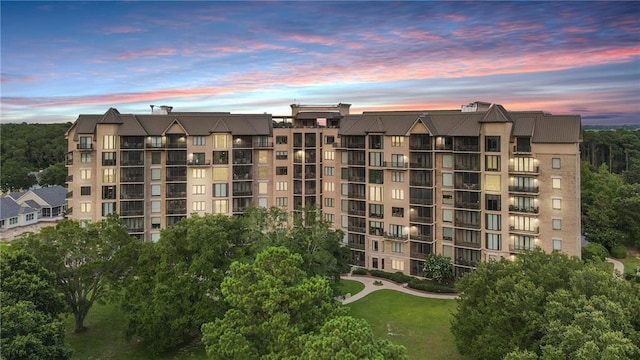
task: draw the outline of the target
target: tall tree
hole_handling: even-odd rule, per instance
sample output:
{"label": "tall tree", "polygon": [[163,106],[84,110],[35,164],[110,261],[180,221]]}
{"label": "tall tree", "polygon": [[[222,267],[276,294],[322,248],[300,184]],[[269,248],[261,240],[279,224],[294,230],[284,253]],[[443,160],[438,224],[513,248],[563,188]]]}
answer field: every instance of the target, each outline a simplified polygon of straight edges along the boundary
{"label": "tall tree", "polygon": [[41,174],[39,183],[41,186],[54,185],[66,186],[67,169],[63,163],[56,163],[44,169]]}
{"label": "tall tree", "polygon": [[0,347],[2,351],[1,358],[6,359],[68,359],[72,352],[65,342],[63,321],[60,316],[64,309],[64,303],[61,296],[56,290],[54,276],[41,266],[34,257],[23,251],[16,251],[0,253],[0,271],[2,275],[0,290],[0,310],[3,324],[0,328]]}
{"label": "tall tree", "polygon": [[222,315],[226,309],[220,290],[220,285],[231,262],[236,259],[241,258],[248,247],[244,245],[247,240],[247,230],[239,218],[209,214],[204,216],[192,216],[162,231],[160,240],[156,243],[145,243],[141,250],[133,273],[126,279],[122,305],[127,318],[126,337],[141,336],[151,351],[158,353],[166,351],[192,339],[199,338],[201,325]]}
{"label": "tall tree", "polygon": [[123,259],[128,253],[129,248],[138,241],[127,234],[127,229],[115,214],[98,223],[92,223],[83,228],[79,222],[72,220],[65,220],[53,227],[45,227],[40,233],[28,235],[22,245],[29,252],[34,255],[45,268],[56,275],[56,286],[63,295],[66,303],[75,317],[75,333],[86,331],[84,321],[90,309],[95,302],[106,297],[109,293],[108,283],[112,280],[120,279],[131,266]]}
{"label": "tall tree", "polygon": [[[480,264],[476,270],[465,275],[458,284],[460,295],[457,312],[453,316],[452,329],[459,352],[473,359],[500,359],[509,354],[510,359],[529,358],[531,352],[542,358],[573,358],[584,339],[601,338],[580,353],[589,349],[608,355],[615,348],[615,353],[636,356],[640,330],[640,287],[636,284],[619,280],[611,275],[611,269],[600,263],[590,262],[585,264],[581,260],[557,253],[549,254],[538,250],[519,256],[513,261],[504,260]],[[593,324],[604,325],[599,333]],[[594,312],[602,312],[602,316]]]}
{"label": "tall tree", "polygon": [[318,276],[308,277],[301,268],[304,260],[301,255],[292,253],[284,247],[271,247],[257,255],[254,263],[233,262],[222,284],[222,294],[224,299],[230,306],[223,317],[202,326],[203,335],[202,340],[210,357],[217,359],[289,358],[301,353],[301,335],[317,332],[328,320],[344,313],[344,309],[333,299],[332,291],[327,281]]}

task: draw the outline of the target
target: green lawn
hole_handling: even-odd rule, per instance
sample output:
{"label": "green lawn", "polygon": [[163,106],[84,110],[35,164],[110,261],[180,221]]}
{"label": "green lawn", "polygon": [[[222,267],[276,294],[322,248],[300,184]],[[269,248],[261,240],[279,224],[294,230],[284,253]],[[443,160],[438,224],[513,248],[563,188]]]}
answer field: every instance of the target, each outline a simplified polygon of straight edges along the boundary
{"label": "green lawn", "polygon": [[401,344],[405,346],[411,359],[465,359],[457,351],[454,344],[454,338],[449,330],[451,315],[455,310],[456,306],[455,300],[443,300],[418,297],[390,290],[379,290],[349,305],[351,316],[366,319],[371,325],[376,336],[386,338],[397,344]]}
{"label": "green lawn", "polygon": [[161,356],[155,355],[148,351],[145,346],[134,340],[127,342],[123,337],[124,325],[124,317],[119,311],[116,305],[109,304],[105,305],[95,304],[88,314],[85,325],[90,329],[81,334],[73,334],[74,320],[70,315],[67,321],[67,340],[74,350],[73,359],[99,360],[120,359],[142,360],[149,359],[206,359],[204,348],[201,344],[195,344],[179,350],[175,353]]}
{"label": "green lawn", "polygon": [[358,281],[350,280],[346,280],[342,279],[339,284],[338,286],[342,294],[351,294],[352,296],[356,294],[364,289],[364,284]]}
{"label": "green lawn", "polygon": [[625,273],[635,274],[636,268],[638,266],[640,266],[640,258],[634,256],[634,255],[630,254],[624,259],[620,259],[620,260],[624,265],[625,269]]}

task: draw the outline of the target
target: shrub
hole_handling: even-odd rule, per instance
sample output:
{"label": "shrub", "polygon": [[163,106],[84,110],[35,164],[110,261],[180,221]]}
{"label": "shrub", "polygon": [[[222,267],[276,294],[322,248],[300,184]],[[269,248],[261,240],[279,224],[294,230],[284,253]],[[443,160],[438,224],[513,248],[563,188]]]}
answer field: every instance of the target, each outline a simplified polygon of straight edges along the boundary
{"label": "shrub", "polygon": [[352,274],[357,275],[368,275],[369,273],[369,271],[367,269],[363,268],[356,268],[352,270]]}
{"label": "shrub", "polygon": [[616,245],[614,246],[613,246],[610,252],[611,256],[617,259],[623,259],[627,257],[627,248],[622,245]]}
{"label": "shrub", "polygon": [[418,290],[430,292],[441,293],[456,293],[455,289],[451,285],[442,284],[427,280],[422,280],[414,279],[408,283],[408,287]]}
{"label": "shrub", "polygon": [[585,261],[594,260],[598,259],[602,261],[606,260],[607,252],[606,248],[602,245],[597,243],[590,243],[587,245],[582,247],[582,259]]}

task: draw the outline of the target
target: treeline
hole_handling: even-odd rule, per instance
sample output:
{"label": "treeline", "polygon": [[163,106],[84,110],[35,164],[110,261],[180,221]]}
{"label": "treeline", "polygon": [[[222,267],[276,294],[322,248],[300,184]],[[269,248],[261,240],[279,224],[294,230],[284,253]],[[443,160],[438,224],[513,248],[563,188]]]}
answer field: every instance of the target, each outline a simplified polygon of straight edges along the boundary
{"label": "treeline", "polygon": [[28,173],[42,170],[40,185],[65,185],[66,173],[64,162],[64,157],[67,151],[67,143],[64,136],[72,123],[40,124],[0,124],[0,135],[2,140],[0,144],[0,161],[2,168],[0,175],[0,188],[4,191],[26,189],[37,183],[36,177]]}
{"label": "treeline", "polygon": [[592,169],[596,169],[605,163],[609,172],[622,175],[627,183],[636,183],[640,182],[640,130],[636,130],[616,129],[617,130],[594,131],[584,131],[581,146],[581,159],[589,164]]}

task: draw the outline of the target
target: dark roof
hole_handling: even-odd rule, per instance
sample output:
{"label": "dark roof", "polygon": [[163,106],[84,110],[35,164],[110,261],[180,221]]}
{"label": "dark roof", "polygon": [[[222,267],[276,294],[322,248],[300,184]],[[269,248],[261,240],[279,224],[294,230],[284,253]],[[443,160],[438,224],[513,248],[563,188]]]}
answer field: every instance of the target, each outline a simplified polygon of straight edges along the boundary
{"label": "dark roof", "polygon": [[32,192],[43,200],[48,204],[54,207],[66,205],[66,198],[67,188],[57,185],[53,185],[55,186],[50,186],[32,190]]}
{"label": "dark roof", "polygon": [[338,111],[316,112],[307,112],[301,111],[303,112],[298,112],[296,116],[294,117],[297,119],[305,120],[322,118],[331,119],[338,119],[342,117],[341,113]]}
{"label": "dark roof", "polygon": [[103,116],[98,119],[98,123],[109,124],[122,124],[123,122],[117,109],[113,108],[109,108],[109,109]]}
{"label": "dark roof", "polygon": [[14,217],[18,215],[20,210],[20,205],[12,198],[7,196],[0,198],[0,218],[5,219]]}

